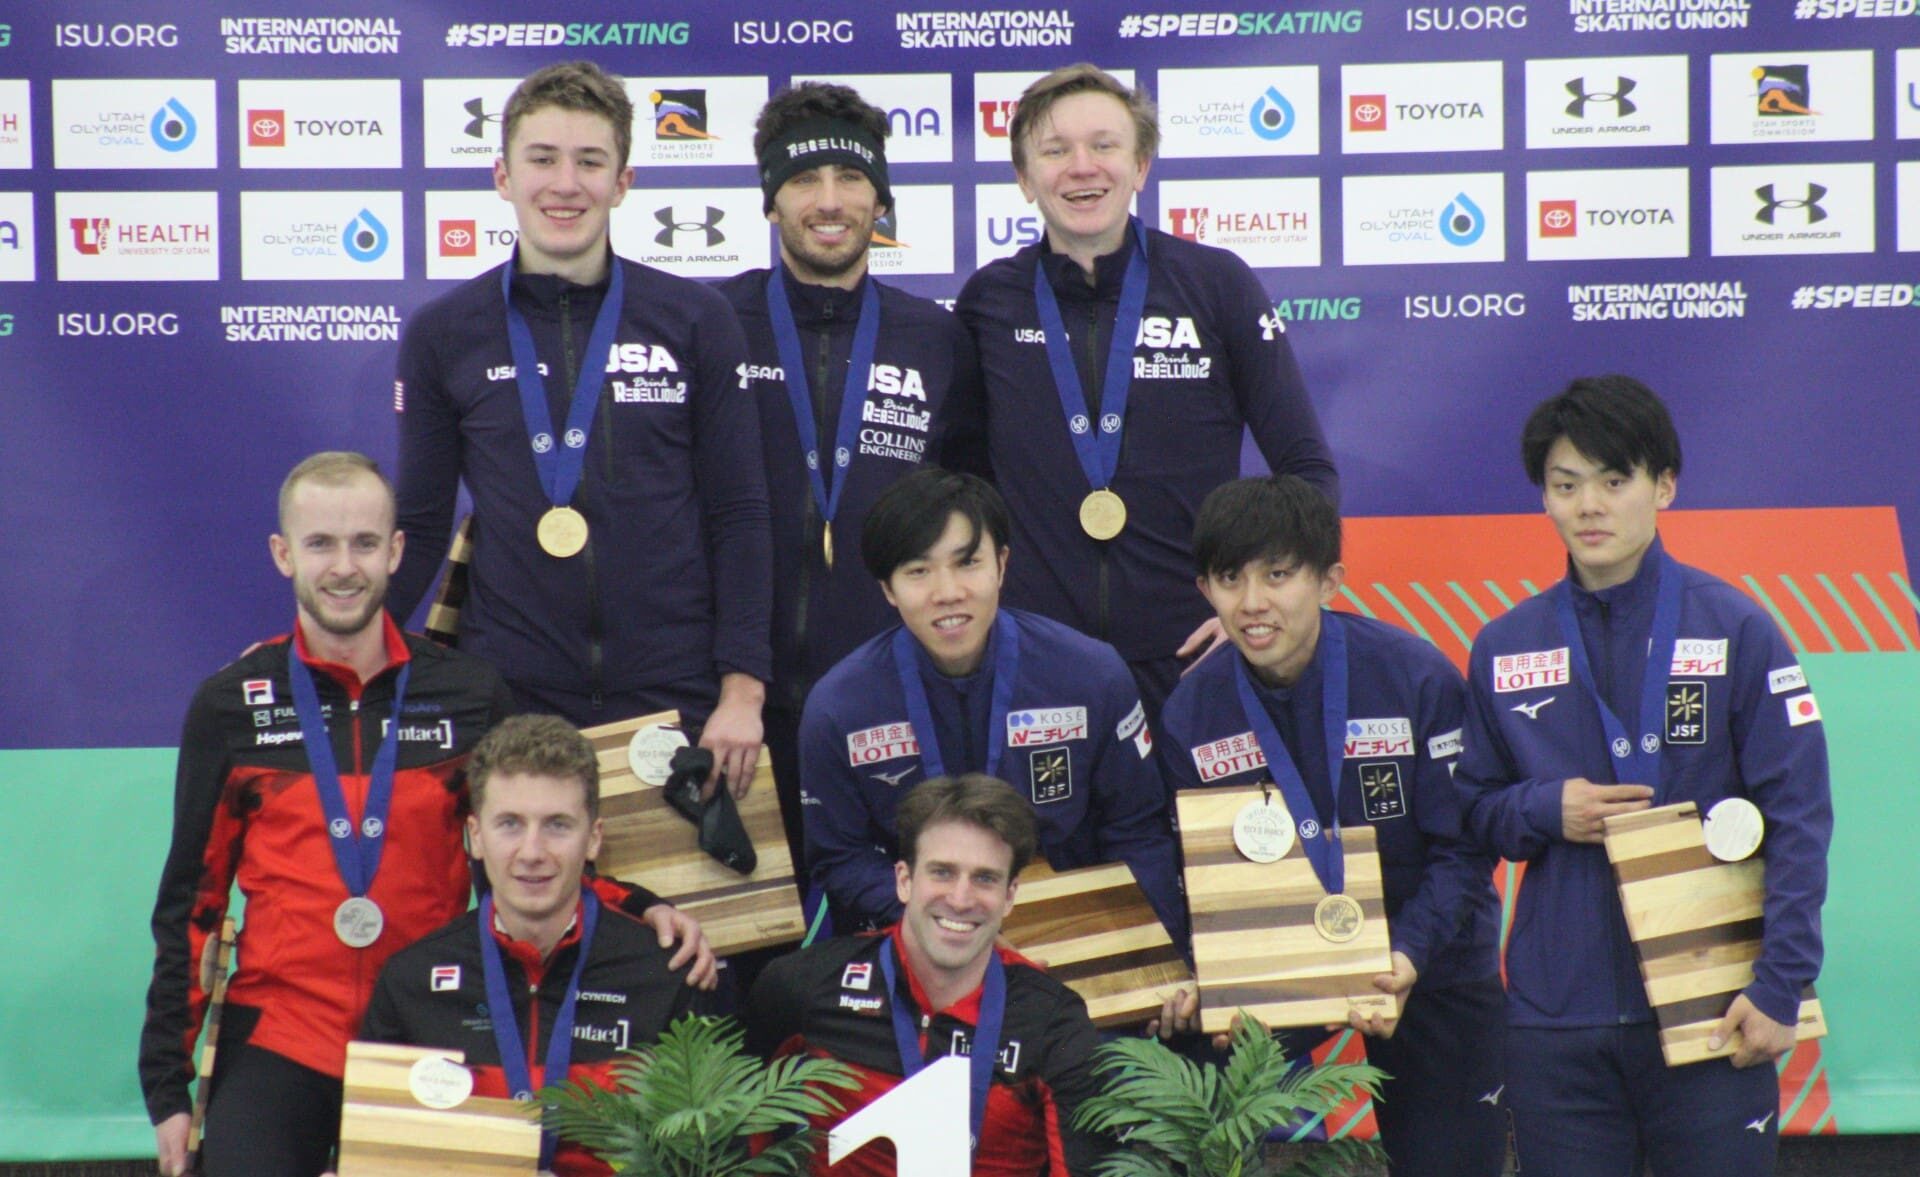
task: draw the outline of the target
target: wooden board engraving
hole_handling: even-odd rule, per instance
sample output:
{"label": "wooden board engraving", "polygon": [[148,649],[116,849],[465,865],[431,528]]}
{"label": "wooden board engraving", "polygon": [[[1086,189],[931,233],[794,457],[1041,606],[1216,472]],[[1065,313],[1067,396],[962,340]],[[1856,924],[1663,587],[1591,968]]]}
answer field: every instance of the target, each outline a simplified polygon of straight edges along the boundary
{"label": "wooden board engraving", "polygon": [[348,1044],[338,1164],[338,1177],[534,1177],[542,1141],[534,1105],[505,1099],[470,1096],[449,1109],[429,1107],[416,1098],[411,1083],[414,1065],[422,1059],[437,1058],[463,1063],[462,1051],[353,1041]]}
{"label": "wooden board engraving", "polygon": [[1047,971],[1082,997],[1095,1024],[1104,1029],[1135,1025],[1159,1014],[1164,998],[1183,985],[1191,985],[1194,978],[1126,863],[1118,862],[1059,872],[1037,860],[1021,873],[1014,909],[1002,927],[1002,934],[1025,955],[1046,963]]}

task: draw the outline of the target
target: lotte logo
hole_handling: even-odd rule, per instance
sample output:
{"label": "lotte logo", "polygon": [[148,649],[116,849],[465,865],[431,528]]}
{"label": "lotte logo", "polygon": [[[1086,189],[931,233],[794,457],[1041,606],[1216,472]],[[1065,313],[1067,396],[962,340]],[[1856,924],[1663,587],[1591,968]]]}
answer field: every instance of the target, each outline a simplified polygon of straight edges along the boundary
{"label": "lotte logo", "polygon": [[1542,200],[1539,206],[1539,236],[1543,238],[1570,238],[1577,236],[1577,202],[1572,200]]}
{"label": "lotte logo", "polygon": [[1384,132],[1388,127],[1385,95],[1349,95],[1349,132]]}
{"label": "lotte logo", "polygon": [[470,220],[440,220],[439,225],[440,257],[477,257],[477,222]]}
{"label": "lotte logo", "polygon": [[283,110],[249,110],[247,117],[247,141],[249,147],[262,148],[277,148],[286,146],[286,122]]}
{"label": "lotte logo", "polygon": [[107,235],[111,223],[109,218],[70,218],[70,226],[73,236],[75,249],[81,255],[98,256],[108,249]]}

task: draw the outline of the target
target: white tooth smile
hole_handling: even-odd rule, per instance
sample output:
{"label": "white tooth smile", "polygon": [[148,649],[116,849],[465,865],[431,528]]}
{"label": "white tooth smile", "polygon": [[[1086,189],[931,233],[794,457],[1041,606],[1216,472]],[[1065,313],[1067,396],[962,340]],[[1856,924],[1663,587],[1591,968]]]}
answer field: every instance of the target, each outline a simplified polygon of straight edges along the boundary
{"label": "white tooth smile", "polygon": [[963,617],[945,617],[934,622],[934,627],[939,630],[951,630],[966,624],[967,618]]}
{"label": "white tooth smile", "polygon": [[946,918],[938,917],[935,922],[942,928],[951,931],[965,933],[972,932],[976,925]]}

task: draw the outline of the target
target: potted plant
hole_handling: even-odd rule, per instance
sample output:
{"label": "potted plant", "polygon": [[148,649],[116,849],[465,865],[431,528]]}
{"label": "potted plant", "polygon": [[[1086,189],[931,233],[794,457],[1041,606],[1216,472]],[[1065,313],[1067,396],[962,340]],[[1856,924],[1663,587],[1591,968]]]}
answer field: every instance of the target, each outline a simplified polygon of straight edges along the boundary
{"label": "potted plant", "polygon": [[[840,1110],[826,1087],[853,1089],[858,1085],[850,1069],[836,1061],[798,1056],[763,1063],[742,1050],[743,1032],[732,1019],[689,1015],[668,1026],[656,1044],[632,1051],[612,1065],[616,1088],[609,1090],[570,1081],[546,1087],[539,1093],[549,1130],[591,1151],[620,1177],[778,1177],[801,1173],[814,1149],[809,1117]],[[757,1156],[751,1150],[756,1135],[767,1143]]]}
{"label": "potted plant", "polygon": [[[1376,1097],[1385,1074],[1368,1064],[1329,1064],[1296,1068],[1264,1025],[1243,1011],[1234,1023],[1226,1066],[1190,1061],[1151,1038],[1123,1038],[1104,1044],[1095,1054],[1095,1070],[1107,1077],[1104,1091],[1080,1105],[1073,1122],[1080,1129],[1110,1133],[1128,1146],[1097,1168],[1098,1177],[1247,1177],[1271,1171],[1259,1154],[1270,1129],[1332,1110],[1359,1090]],[[1383,1151],[1371,1141],[1344,1141],[1298,1148],[1283,1171],[1290,1174],[1331,1174],[1383,1159]]]}

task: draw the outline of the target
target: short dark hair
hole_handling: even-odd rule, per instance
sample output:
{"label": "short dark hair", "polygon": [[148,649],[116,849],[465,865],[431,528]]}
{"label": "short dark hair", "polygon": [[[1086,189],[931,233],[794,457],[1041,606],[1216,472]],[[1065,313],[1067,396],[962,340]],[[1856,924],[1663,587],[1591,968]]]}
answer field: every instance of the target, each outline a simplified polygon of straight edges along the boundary
{"label": "short dark hair", "polygon": [[901,856],[911,869],[916,865],[919,837],[926,828],[946,822],[963,822],[989,831],[1009,846],[1013,854],[1009,878],[1014,879],[1033,859],[1037,846],[1037,825],[1031,805],[1006,782],[982,773],[968,773],[958,777],[933,777],[912,788],[899,802],[895,812],[896,839]]}
{"label": "short dark hair", "polygon": [[1562,436],[1582,455],[1608,469],[1629,473],[1643,467],[1653,478],[1668,473],[1679,475],[1683,456],[1678,435],[1666,406],[1652,390],[1633,377],[1618,374],[1574,379],[1563,392],[1536,405],[1524,427],[1521,441],[1522,461],[1531,483],[1544,487],[1547,453]]}
{"label": "short dark hair", "polygon": [[1219,486],[1206,496],[1198,514],[1192,538],[1196,571],[1204,577],[1235,573],[1253,560],[1293,561],[1319,575],[1341,561],[1342,525],[1338,512],[1324,494],[1297,476],[1291,474],[1239,479]]}
{"label": "short dark hair", "polygon": [[1056,69],[1030,84],[1020,98],[1009,127],[1009,140],[1013,163],[1017,172],[1025,171],[1027,139],[1055,102],[1074,94],[1086,92],[1103,93],[1115,98],[1127,108],[1136,132],[1136,158],[1149,162],[1157,153],[1160,136],[1157,119],[1157,105],[1142,86],[1130,88],[1112,75],[1090,63],[1082,62]]}
{"label": "short dark hair", "polygon": [[890,129],[886,113],[868,102],[853,88],[839,84],[804,80],[782,89],[763,106],[756,122],[753,146],[755,157],[759,157],[770,143],[790,129],[807,122],[828,119],[855,124],[879,142],[888,137]]}
{"label": "short dark hair", "polygon": [[371,476],[379,483],[389,504],[389,519],[393,519],[397,510],[393,486],[372,458],[354,451],[322,451],[305,458],[292,469],[283,481],[278,496],[278,519],[281,532],[286,533],[286,519],[294,494],[302,483],[311,482],[334,488],[344,487],[363,475]]}
{"label": "short dark hair", "polygon": [[502,155],[508,154],[514,132],[523,117],[548,107],[599,115],[611,123],[619,169],[628,166],[632,139],[633,105],[620,78],[608,73],[591,60],[551,64],[526,77],[513,91],[502,114]]}
{"label": "short dark hair", "polygon": [[882,493],[868,513],[861,532],[861,556],[868,571],[877,581],[887,581],[900,566],[925,555],[938,541],[956,512],[967,520],[973,533],[968,555],[977,549],[983,535],[991,538],[997,550],[1007,551],[1011,526],[1007,505],[993,486],[977,476],[928,465],[899,480]]}
{"label": "short dark hair", "polygon": [[535,775],[578,780],[582,785],[586,810],[590,821],[598,818],[600,797],[598,757],[590,741],[565,719],[550,715],[521,714],[507,718],[487,733],[474,747],[467,765],[467,784],[471,810],[476,816],[483,807],[487,785],[495,774]]}

